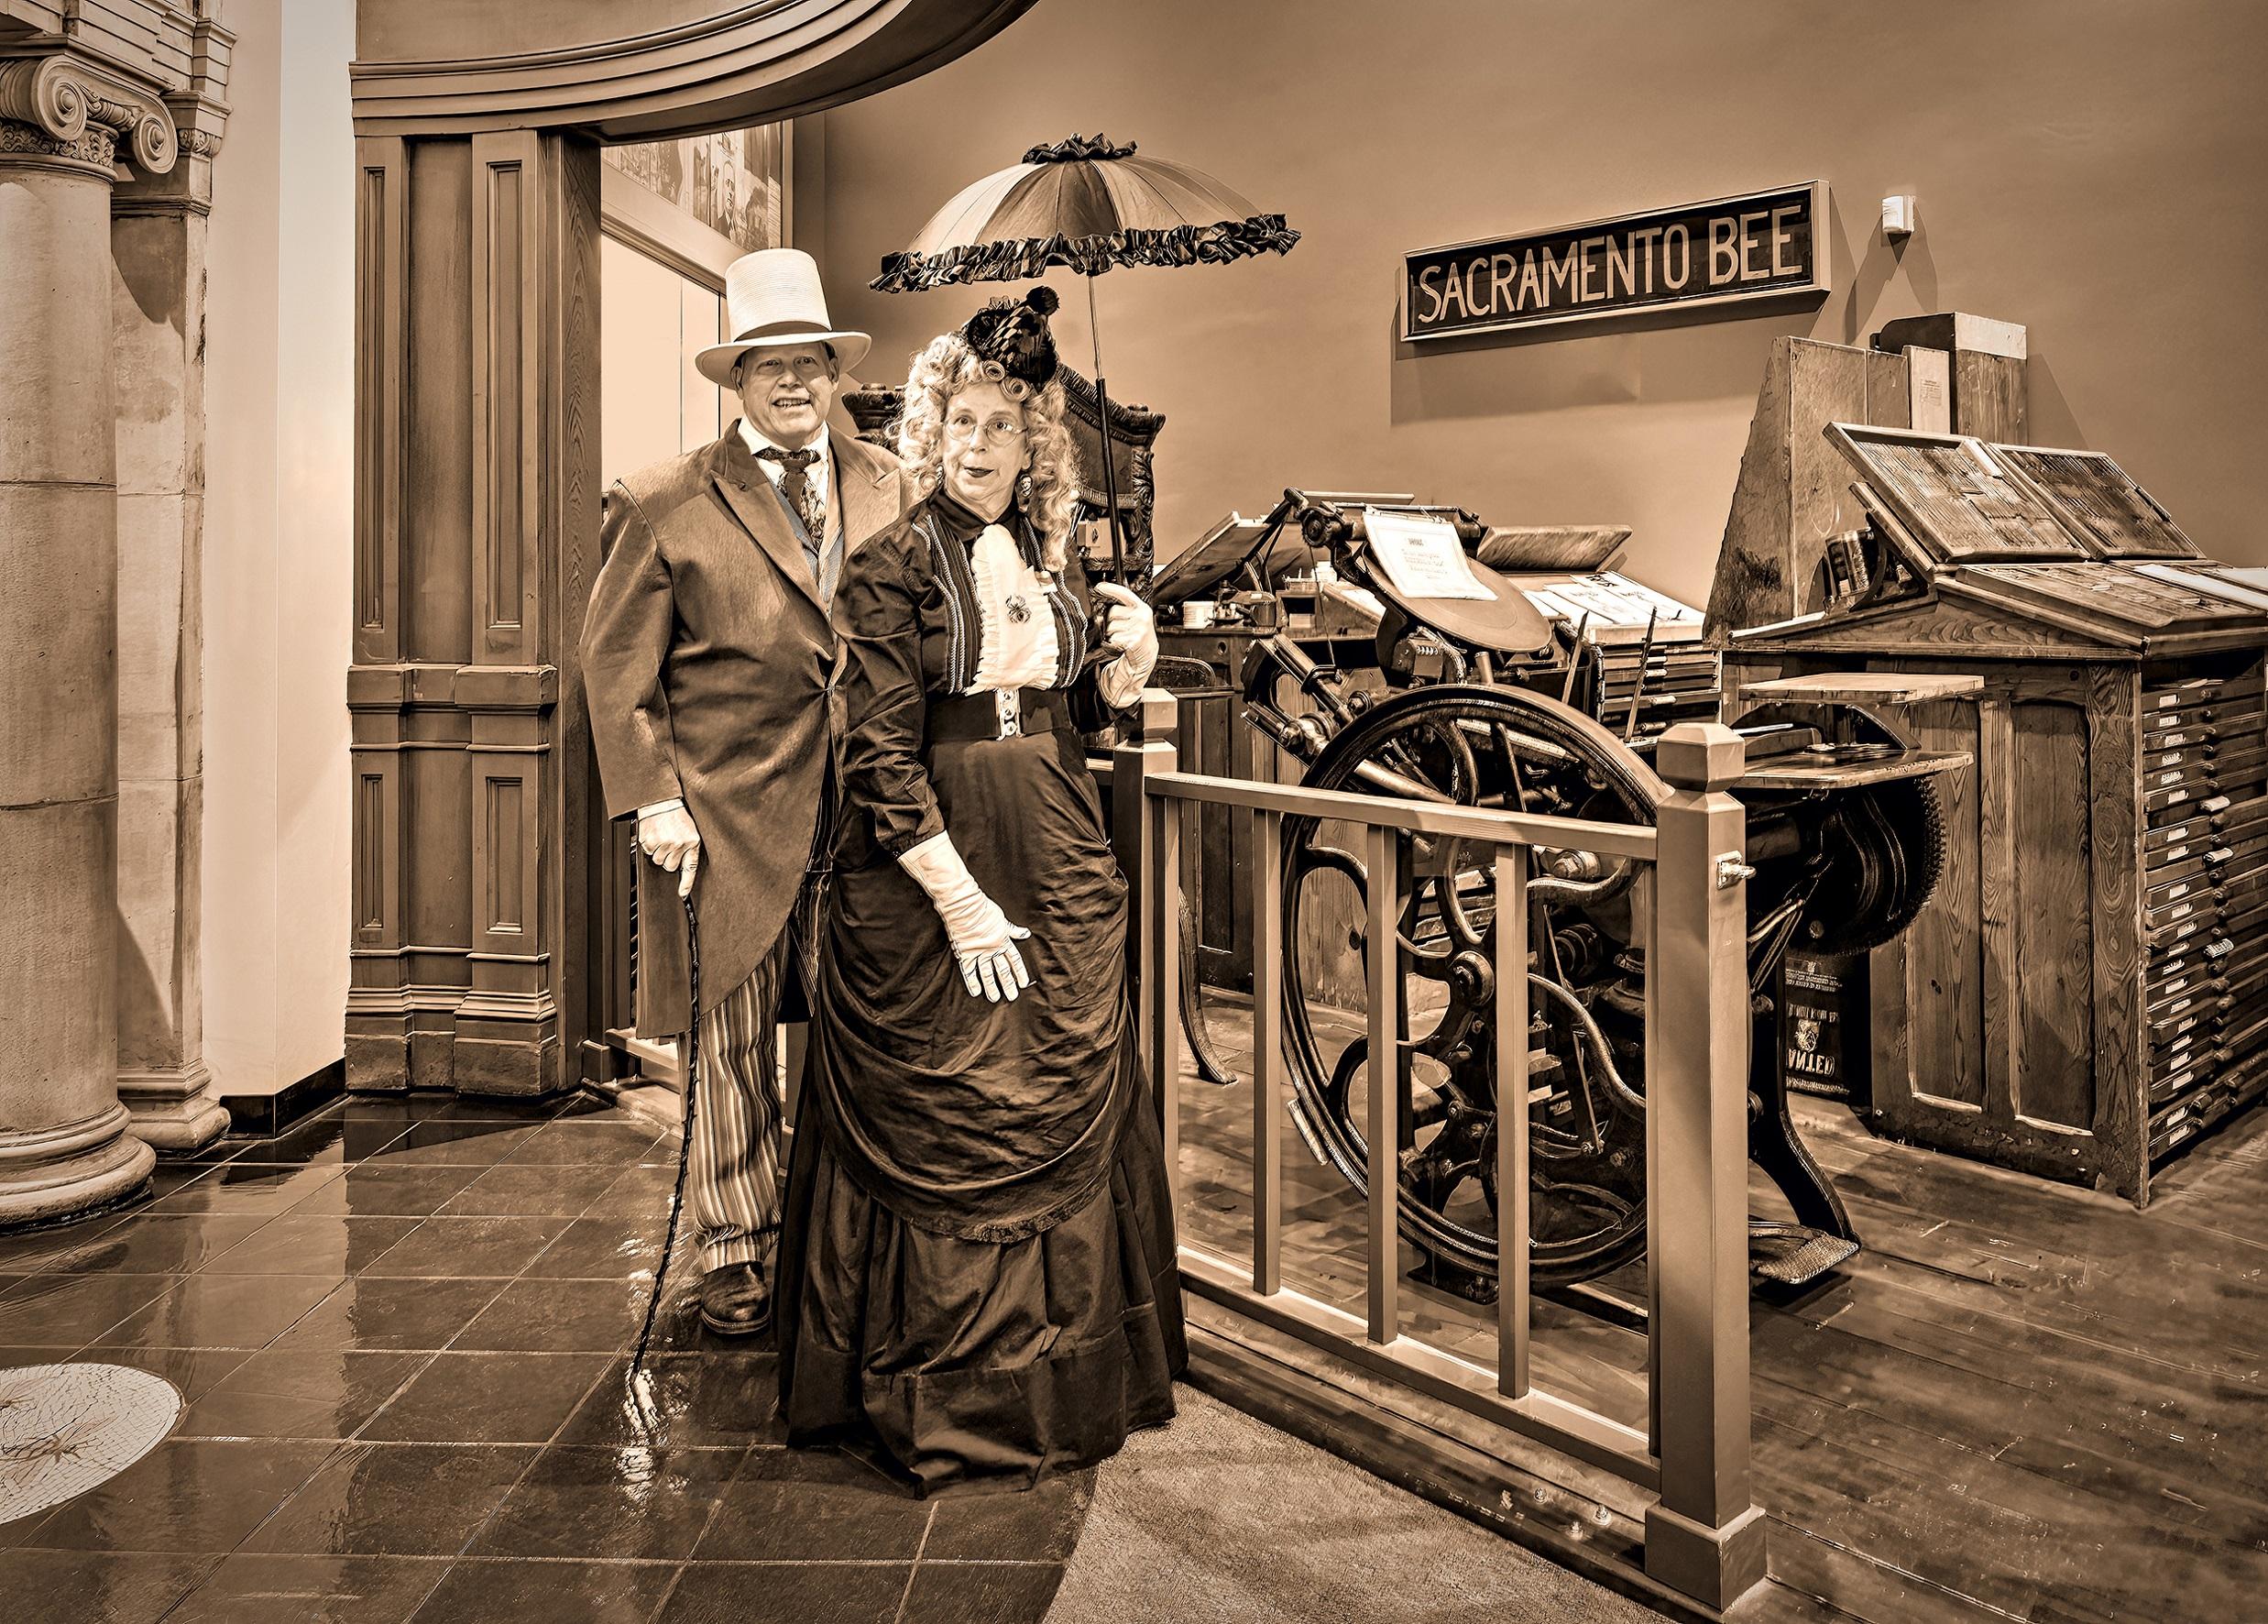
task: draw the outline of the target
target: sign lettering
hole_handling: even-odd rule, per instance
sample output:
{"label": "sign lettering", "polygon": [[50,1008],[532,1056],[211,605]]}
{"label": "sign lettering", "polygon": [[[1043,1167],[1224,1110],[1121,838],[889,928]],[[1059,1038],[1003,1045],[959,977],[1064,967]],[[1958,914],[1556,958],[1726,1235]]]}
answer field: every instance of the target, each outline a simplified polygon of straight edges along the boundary
{"label": "sign lettering", "polygon": [[1509,237],[1428,249],[1405,256],[1405,339],[1497,331],[1766,297],[1789,298],[1828,291],[1828,259],[1820,236],[1827,207],[1827,186],[1814,183]]}

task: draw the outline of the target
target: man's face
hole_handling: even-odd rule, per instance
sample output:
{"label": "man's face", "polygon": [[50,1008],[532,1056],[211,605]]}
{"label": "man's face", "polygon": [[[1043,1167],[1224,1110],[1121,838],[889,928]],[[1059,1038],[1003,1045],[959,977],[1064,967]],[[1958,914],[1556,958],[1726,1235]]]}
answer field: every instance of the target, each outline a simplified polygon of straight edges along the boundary
{"label": "man's face", "polygon": [[828,347],[818,343],[761,347],[745,352],[739,364],[740,402],[750,424],[767,439],[785,449],[800,449],[816,438],[838,391],[839,367]]}

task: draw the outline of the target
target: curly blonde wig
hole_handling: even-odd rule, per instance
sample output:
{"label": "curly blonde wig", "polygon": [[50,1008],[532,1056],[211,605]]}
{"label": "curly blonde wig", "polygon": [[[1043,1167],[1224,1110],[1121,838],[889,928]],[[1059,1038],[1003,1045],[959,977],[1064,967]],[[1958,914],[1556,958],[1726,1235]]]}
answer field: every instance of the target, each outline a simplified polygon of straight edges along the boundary
{"label": "curly blonde wig", "polygon": [[1061,383],[1052,381],[1035,391],[1020,379],[1008,377],[999,363],[980,358],[958,333],[940,335],[914,358],[905,389],[898,435],[898,454],[926,495],[937,489],[943,479],[944,424],[949,401],[959,392],[978,383],[991,382],[1024,408],[1032,494],[1024,510],[1041,543],[1043,566],[1059,575],[1065,568],[1076,505],[1078,470],[1073,443],[1065,423],[1065,402]]}

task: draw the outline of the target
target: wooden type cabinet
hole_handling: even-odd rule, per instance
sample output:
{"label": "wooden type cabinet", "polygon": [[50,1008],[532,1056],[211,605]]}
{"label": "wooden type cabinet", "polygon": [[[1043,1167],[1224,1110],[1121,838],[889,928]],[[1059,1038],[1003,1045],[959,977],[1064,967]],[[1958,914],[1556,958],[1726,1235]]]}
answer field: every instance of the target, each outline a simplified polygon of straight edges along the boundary
{"label": "wooden type cabinet", "polygon": [[[1879,1126],[1894,1136],[2147,1201],[2153,1171],[2217,1121],[2268,1091],[2268,701],[2262,689],[2268,605],[2230,595],[2167,521],[2153,562],[2019,472],[2037,453],[1942,437],[1868,432],[1859,439],[1860,498],[1883,530],[1895,582],[1873,598],[1734,635],[1726,653],[1726,686],[1827,671],[1978,675],[1978,697],[1914,706],[1901,718],[1923,748],[1970,752],[1975,763],[1940,778],[1946,854],[1937,893],[1905,936],[1871,955],[1873,1102]],[[1922,453],[2011,475],[1975,479],[1945,512],[1916,485],[1896,491]],[[2139,494],[2106,457],[2083,471],[2122,493]]]}

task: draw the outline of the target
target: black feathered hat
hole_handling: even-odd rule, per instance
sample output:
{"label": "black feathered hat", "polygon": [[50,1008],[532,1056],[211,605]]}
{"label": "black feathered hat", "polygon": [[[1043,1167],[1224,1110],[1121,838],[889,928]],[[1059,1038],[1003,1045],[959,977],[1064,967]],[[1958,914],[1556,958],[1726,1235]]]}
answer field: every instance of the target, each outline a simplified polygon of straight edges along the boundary
{"label": "black feathered hat", "polygon": [[1046,319],[1059,307],[1059,297],[1054,290],[1042,284],[1027,291],[1020,301],[995,299],[971,316],[960,330],[962,338],[980,357],[999,365],[1007,378],[1016,379],[1035,390],[1044,388],[1057,371],[1058,358]]}

